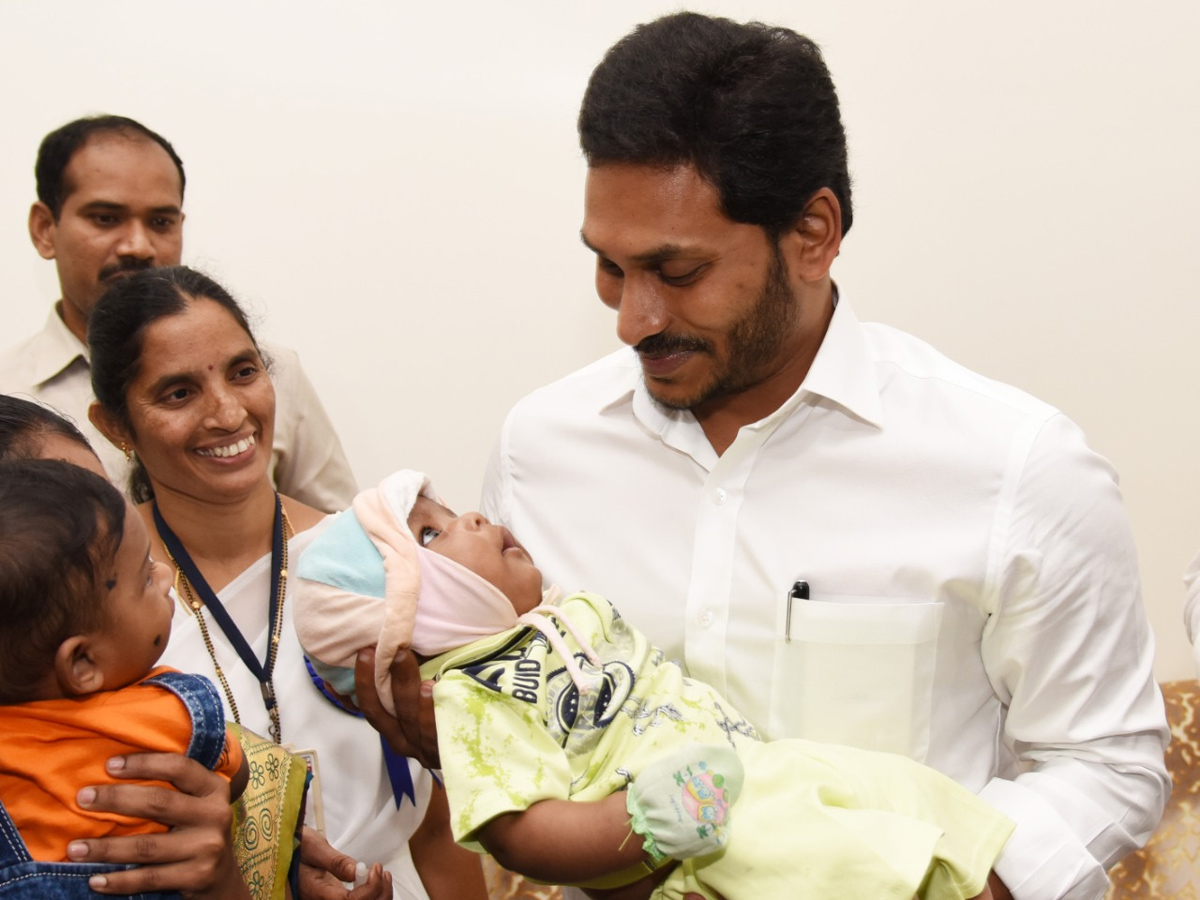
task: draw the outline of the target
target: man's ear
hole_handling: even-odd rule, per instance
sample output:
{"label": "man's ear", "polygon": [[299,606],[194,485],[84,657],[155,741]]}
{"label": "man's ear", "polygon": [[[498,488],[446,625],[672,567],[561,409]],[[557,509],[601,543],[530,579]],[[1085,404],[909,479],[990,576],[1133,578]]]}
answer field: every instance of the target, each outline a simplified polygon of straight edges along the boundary
{"label": "man's ear", "polygon": [[50,260],[56,258],[55,240],[57,224],[49,207],[41,201],[37,201],[31,206],[28,225],[32,243],[41,257]]}
{"label": "man's ear", "polygon": [[133,442],[126,426],[109,413],[98,401],[93,401],[89,407],[88,417],[91,422],[112,445],[124,451],[132,449]]}
{"label": "man's ear", "polygon": [[86,635],[75,635],[65,640],[59,647],[55,655],[55,670],[60,687],[64,696],[70,697],[90,694],[102,690],[104,682],[104,674],[93,657],[89,639]]}
{"label": "man's ear", "polygon": [[840,204],[830,188],[821,188],[810,198],[795,225],[781,237],[779,245],[788,263],[789,272],[804,281],[810,283],[819,281],[826,277],[839,251],[842,237],[842,224]]}

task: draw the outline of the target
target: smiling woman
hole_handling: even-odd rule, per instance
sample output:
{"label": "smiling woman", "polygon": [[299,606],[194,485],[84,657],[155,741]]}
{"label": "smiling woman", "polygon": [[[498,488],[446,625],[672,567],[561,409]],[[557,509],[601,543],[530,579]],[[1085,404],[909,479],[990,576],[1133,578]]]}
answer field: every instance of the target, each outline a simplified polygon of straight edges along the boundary
{"label": "smiling woman", "polygon": [[96,314],[90,334],[93,357],[93,385],[98,399],[91,416],[95,425],[122,451],[136,446],[138,459],[130,494],[139,502],[164,494],[159,506],[174,494],[207,501],[218,495],[273,494],[266,473],[274,426],[275,393],[242,310],[228,293],[203,275],[181,267],[159,278],[147,273],[111,291],[103,313]]}
{"label": "smiling woman", "polygon": [[483,879],[477,860],[450,841],[444,795],[424,770],[399,757],[388,758],[369,724],[334,705],[314,684],[292,626],[288,566],[326,525],[323,513],[276,492],[268,477],[275,419],[275,394],[268,369],[241,308],[225,289],[204,275],[182,266],[137,272],[118,281],[98,303],[89,321],[93,389],[92,422],[115,446],[136,457],[131,493],[153,538],[153,555],[172,564],[179,613],[164,663],[207,676],[221,687],[227,717],[258,733],[298,746],[316,765],[308,806],[333,846],[368,863],[383,862],[392,876],[374,869],[369,880],[374,897],[392,896],[391,877],[401,895],[434,898],[483,898]]}

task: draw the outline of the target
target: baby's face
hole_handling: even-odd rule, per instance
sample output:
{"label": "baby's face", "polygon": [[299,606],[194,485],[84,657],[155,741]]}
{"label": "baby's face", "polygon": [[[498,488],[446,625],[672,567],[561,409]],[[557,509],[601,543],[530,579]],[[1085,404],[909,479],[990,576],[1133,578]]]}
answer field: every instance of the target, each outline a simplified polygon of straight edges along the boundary
{"label": "baby's face", "polygon": [[97,661],[104,671],[104,690],[111,690],[137,681],[150,671],[165,650],[170,634],[174,603],[170,596],[171,574],[168,566],[154,561],[150,556],[150,539],[140,516],[127,504],[124,532],[115,556],[107,567],[102,568],[100,588],[105,606],[105,622],[93,636]]}
{"label": "baby's face", "polygon": [[488,581],[506,596],[518,614],[523,614],[541,603],[542,596],[542,577],[525,548],[502,526],[493,525],[479,513],[472,512],[457,516],[450,510],[424,496],[419,496],[407,520],[410,531],[419,544],[429,550],[451,559]]}

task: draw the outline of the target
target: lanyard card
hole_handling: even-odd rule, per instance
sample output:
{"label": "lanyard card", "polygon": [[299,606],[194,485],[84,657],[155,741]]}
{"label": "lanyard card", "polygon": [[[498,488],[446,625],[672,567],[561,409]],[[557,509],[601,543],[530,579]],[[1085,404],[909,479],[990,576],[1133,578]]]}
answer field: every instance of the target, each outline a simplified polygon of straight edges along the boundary
{"label": "lanyard card", "polygon": [[288,751],[304,759],[310,775],[307,798],[305,806],[305,824],[324,835],[325,828],[320,776],[317,751],[313,749],[301,749],[289,744],[284,746]]}

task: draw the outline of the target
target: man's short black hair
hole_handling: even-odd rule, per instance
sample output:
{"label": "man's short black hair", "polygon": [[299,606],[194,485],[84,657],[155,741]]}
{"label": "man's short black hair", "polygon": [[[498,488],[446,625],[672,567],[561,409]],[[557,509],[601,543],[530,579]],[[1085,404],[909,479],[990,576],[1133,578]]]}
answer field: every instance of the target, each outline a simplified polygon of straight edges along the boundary
{"label": "man's short black hair", "polygon": [[808,201],[822,187],[830,188],[841,205],[843,235],[852,223],[851,191],[846,140],[835,87],[817,44],[789,29],[682,12],[641,25],[611,48],[589,78],[578,120],[581,146],[589,167],[618,162],[660,166],[691,165],[717,189],[726,215],[733,221],[761,226],[774,238],[795,225]]}
{"label": "man's short black hair", "polygon": [[180,181],[180,195],[182,200],[186,180],[182,161],[170,143],[160,135],[133,119],[122,116],[103,114],[76,119],[47,134],[40,145],[35,167],[36,186],[38,199],[49,208],[55,221],[59,218],[63,204],[70,192],[70,187],[65,182],[65,171],[71,159],[94,135],[102,133],[117,133],[132,138],[140,138],[152,141],[164,149],[176,167]]}

